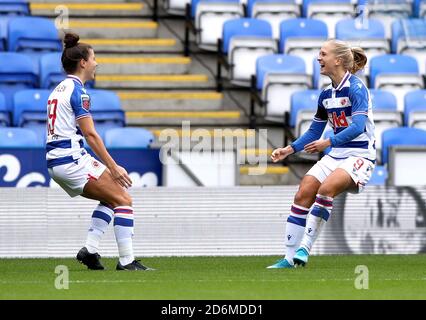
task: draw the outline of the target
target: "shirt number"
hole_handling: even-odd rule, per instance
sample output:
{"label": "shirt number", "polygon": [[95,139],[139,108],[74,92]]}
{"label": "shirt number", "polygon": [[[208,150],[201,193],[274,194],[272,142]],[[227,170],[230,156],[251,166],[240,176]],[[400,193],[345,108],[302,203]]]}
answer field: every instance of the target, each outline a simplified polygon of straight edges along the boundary
{"label": "shirt number", "polygon": [[58,100],[56,99],[52,99],[54,100],[48,100],[48,133],[49,135],[53,135],[54,133],[54,128],[56,117],[57,106]]}

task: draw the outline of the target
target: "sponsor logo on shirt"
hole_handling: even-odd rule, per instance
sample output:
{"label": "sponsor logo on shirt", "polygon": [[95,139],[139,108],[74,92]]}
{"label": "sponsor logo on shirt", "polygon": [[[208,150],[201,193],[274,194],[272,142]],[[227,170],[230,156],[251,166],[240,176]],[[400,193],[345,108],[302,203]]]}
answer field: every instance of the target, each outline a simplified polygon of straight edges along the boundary
{"label": "sponsor logo on shirt", "polygon": [[82,94],[81,97],[81,105],[84,110],[89,111],[90,107],[90,99],[89,95],[86,94]]}

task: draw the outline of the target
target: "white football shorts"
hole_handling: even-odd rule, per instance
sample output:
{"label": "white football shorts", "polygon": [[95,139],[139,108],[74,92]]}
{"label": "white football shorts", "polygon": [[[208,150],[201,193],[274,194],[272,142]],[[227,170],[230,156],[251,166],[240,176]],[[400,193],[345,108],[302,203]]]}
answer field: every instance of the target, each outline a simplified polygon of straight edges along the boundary
{"label": "white football shorts", "polygon": [[305,174],[313,176],[323,183],[325,180],[335,169],[340,168],[346,171],[350,175],[352,179],[358,187],[356,190],[349,190],[349,192],[354,193],[359,193],[363,191],[366,185],[370,179],[375,168],[375,164],[369,160],[361,157],[349,157],[345,159],[337,159],[333,158],[328,155],[326,155],[321,159]]}
{"label": "white football shorts", "polygon": [[56,166],[48,169],[49,174],[53,180],[65,190],[72,198],[82,194],[85,184],[92,179],[98,180],[107,167],[87,153],[74,162],[67,164]]}

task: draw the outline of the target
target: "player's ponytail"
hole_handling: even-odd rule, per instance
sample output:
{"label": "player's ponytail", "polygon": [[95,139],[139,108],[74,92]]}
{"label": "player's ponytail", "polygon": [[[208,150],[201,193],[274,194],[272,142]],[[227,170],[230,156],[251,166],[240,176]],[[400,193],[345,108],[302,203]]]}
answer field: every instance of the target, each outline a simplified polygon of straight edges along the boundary
{"label": "player's ponytail", "polygon": [[334,48],[333,52],[337,58],[341,59],[344,69],[348,71],[353,74],[364,68],[367,62],[367,58],[362,48],[356,47],[351,48],[348,44],[340,40],[332,39],[327,42],[332,44]]}
{"label": "player's ponytail", "polygon": [[364,68],[367,63],[367,57],[363,49],[359,47],[352,47],[351,49],[353,57],[353,64],[352,68],[350,72],[353,74]]}
{"label": "player's ponytail", "polygon": [[67,74],[74,74],[77,70],[79,63],[81,59],[88,60],[90,54],[89,49],[93,49],[90,45],[83,43],[79,43],[79,36],[74,33],[67,33],[64,37],[64,48],[61,59],[63,68]]}

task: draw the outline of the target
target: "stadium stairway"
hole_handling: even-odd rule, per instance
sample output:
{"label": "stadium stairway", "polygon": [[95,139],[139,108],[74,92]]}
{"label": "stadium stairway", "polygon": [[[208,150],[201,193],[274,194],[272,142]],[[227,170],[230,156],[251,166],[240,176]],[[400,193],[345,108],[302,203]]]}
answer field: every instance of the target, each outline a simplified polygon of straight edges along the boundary
{"label": "stadium stairway", "polygon": [[[65,29],[78,33],[82,41],[89,43],[94,47],[99,65],[96,78],[96,88],[112,90],[119,96],[122,106],[126,113],[127,126],[142,126],[153,131],[158,145],[158,138],[162,130],[169,128],[176,130],[182,136],[182,121],[190,121],[192,132],[198,128],[204,128],[211,134],[214,128],[248,128],[248,120],[245,112],[231,99],[226,94],[215,92],[215,78],[200,59],[184,56],[181,39],[177,35],[184,36],[184,21],[170,20],[165,21],[161,19],[157,22],[152,20],[152,7],[149,3],[135,0],[93,0],[88,3],[77,0],[56,1],[52,0],[30,0],[31,15],[49,17]],[[261,176],[248,174],[252,171],[247,163],[240,166],[241,184],[278,184],[287,178],[288,168],[283,166],[269,163],[266,174]],[[241,147],[240,155],[245,156],[249,154],[264,154],[268,160],[271,149],[257,149],[257,143],[249,143],[247,138],[246,143]],[[229,133],[237,138],[236,134]]]}

